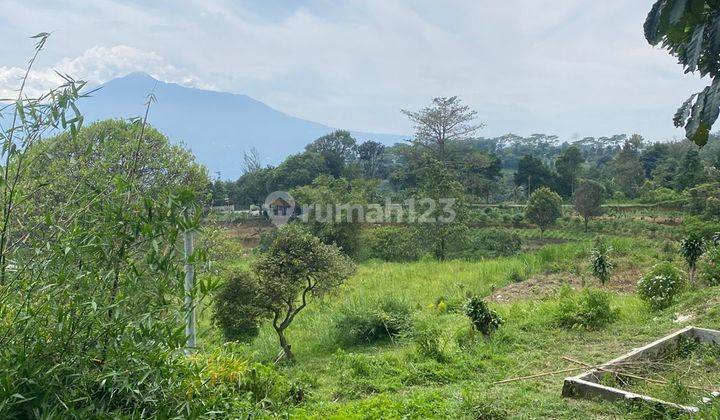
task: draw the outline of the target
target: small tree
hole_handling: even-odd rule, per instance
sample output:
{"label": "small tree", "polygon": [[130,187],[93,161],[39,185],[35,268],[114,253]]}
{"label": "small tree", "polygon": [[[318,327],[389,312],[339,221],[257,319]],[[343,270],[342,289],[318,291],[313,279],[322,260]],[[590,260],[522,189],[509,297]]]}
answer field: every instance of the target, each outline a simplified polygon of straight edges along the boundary
{"label": "small tree", "polygon": [[681,241],[681,253],[689,268],[689,280],[691,284],[694,284],[696,273],[697,262],[704,252],[705,248],[704,242],[701,236],[696,233],[691,233],[690,235]]}
{"label": "small tree", "polygon": [[609,258],[609,254],[612,250],[603,239],[599,239],[596,243],[591,256],[591,262],[592,266],[591,269],[594,276],[599,279],[602,285],[605,285],[610,278],[614,267]]}
{"label": "small tree", "polygon": [[278,234],[265,253],[261,254],[253,267],[258,279],[257,305],[271,318],[273,327],[276,332],[284,354],[291,362],[295,360],[289,343],[285,335],[285,331],[300,311],[306,307],[311,297],[318,297],[340,286],[354,271],[355,267],[351,260],[334,245],[327,245],[295,224],[289,224],[279,229]]}
{"label": "small tree", "polygon": [[540,229],[542,235],[547,228],[555,223],[558,218],[562,216],[562,199],[558,194],[548,188],[544,187],[537,189],[530,197],[525,212],[525,217],[531,222],[537,225]]}
{"label": "small tree", "polygon": [[476,329],[482,333],[485,338],[489,337],[493,332],[499,328],[503,321],[501,317],[494,310],[490,309],[484,300],[477,296],[471,296],[465,304],[464,311]]}
{"label": "small tree", "polygon": [[602,212],[602,207],[605,190],[601,183],[590,180],[583,180],[576,189],[573,196],[573,202],[575,210],[583,217],[585,233],[588,231],[588,224],[590,219],[601,214]]}

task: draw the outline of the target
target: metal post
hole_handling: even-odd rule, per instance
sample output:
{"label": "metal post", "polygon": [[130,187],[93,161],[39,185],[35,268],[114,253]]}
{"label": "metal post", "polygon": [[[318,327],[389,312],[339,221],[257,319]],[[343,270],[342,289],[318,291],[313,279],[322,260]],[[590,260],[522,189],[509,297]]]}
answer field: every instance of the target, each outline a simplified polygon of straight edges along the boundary
{"label": "metal post", "polygon": [[193,232],[187,229],[184,233],[185,269],[185,279],[184,283],[185,295],[185,306],[187,307],[188,311],[186,318],[186,327],[187,349],[194,348],[196,345],[196,337],[195,326],[196,322],[195,313],[195,308],[193,302],[192,293],[194,286],[194,265],[189,261],[193,253]]}

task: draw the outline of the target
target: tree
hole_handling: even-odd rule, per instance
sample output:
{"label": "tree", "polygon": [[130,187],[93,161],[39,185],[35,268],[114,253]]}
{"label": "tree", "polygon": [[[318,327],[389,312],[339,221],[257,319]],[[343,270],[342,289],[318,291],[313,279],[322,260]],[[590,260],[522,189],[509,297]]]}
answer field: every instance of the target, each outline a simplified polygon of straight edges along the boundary
{"label": "tree", "polygon": [[703,169],[703,163],[697,150],[693,149],[688,149],[679,167],[675,178],[676,190],[683,191],[689,188],[692,188],[704,182],[705,176]]}
{"label": "tree", "polygon": [[356,160],[357,156],[357,146],[356,141],[347,130],[338,130],[319,138],[307,146],[306,151],[319,154],[323,158],[325,167],[324,173],[337,177],[341,176],[346,165]]}
{"label": "tree", "polygon": [[491,195],[498,185],[498,180],[501,176],[501,168],[502,164],[499,158],[493,154],[470,149],[469,151],[462,153],[460,160],[457,164],[460,178],[470,194],[480,197],[484,197],[488,203]]}
{"label": "tree", "polygon": [[584,180],[579,183],[573,197],[573,202],[575,210],[583,217],[585,232],[588,232],[588,224],[590,219],[601,214],[602,212],[602,205],[604,200],[605,188],[598,182],[590,180]]}
{"label": "tree", "polygon": [[358,147],[358,156],[365,178],[375,178],[381,174],[380,171],[383,157],[385,150],[385,146],[380,143],[373,141],[366,141],[359,146]]}
{"label": "tree", "polygon": [[717,58],[720,53],[720,4],[713,0],[657,0],[651,8],[644,25],[644,31],[647,41],[654,46],[660,44],[672,55],[676,57],[687,73],[698,71],[701,77],[710,76],[713,82],[702,91],[693,95],[683,103],[676,113],[673,120],[675,125],[686,129],[686,137],[701,147],[707,143],[709,133],[719,114],[720,94],[720,63]]}
{"label": "tree", "polygon": [[300,226],[292,223],[279,228],[278,233],[266,252],[259,256],[253,267],[258,279],[257,305],[270,317],[283,352],[289,361],[294,361],[294,356],[285,332],[295,318],[308,304],[311,298],[321,296],[337,288],[354,273],[355,267],[351,260],[340,251],[336,246],[323,244],[318,238],[308,233]]}
{"label": "tree", "polygon": [[464,203],[465,198],[464,189],[454,174],[441,162],[425,154],[422,166],[417,170],[418,187],[414,193],[417,211],[422,214],[421,218],[415,222],[419,235],[431,248],[436,258],[444,260],[452,250],[460,247],[464,242],[467,232],[467,228],[465,224],[466,214]]}
{"label": "tree", "polygon": [[531,222],[537,225],[540,229],[542,235],[547,228],[555,223],[558,218],[562,216],[562,199],[558,194],[546,187],[542,187],[534,191],[529,199],[525,212],[525,217]]}
{"label": "tree", "polygon": [[555,167],[559,177],[558,187],[565,197],[572,197],[574,190],[576,181],[582,169],[582,165],[585,161],[585,160],[579,147],[573,145],[566,149],[561,155],[557,157]]}
{"label": "tree", "polygon": [[415,125],[415,136],[413,143],[428,149],[437,160],[444,163],[448,162],[448,145],[453,142],[461,141],[470,137],[484,125],[473,123],[477,116],[477,112],[470,109],[468,105],[463,105],[459,97],[454,96],[433,98],[433,104],[418,111],[401,110]]}
{"label": "tree", "polygon": [[324,243],[337,245],[347,255],[355,256],[359,248],[359,237],[364,217],[365,208],[371,199],[378,182],[377,180],[367,180],[359,179],[351,181],[344,178],[334,178],[328,175],[322,175],[315,179],[312,184],[299,187],[291,190],[291,194],[302,209],[302,217],[312,233],[321,239]]}
{"label": "tree", "polygon": [[634,135],[627,140],[620,151],[613,160],[611,165],[613,170],[614,175],[613,179],[627,197],[634,198],[637,194],[639,187],[644,183],[645,177],[645,170],[639,158],[639,149],[642,143],[642,136]]}
{"label": "tree", "polygon": [[705,245],[702,236],[696,233],[692,233],[681,241],[681,253],[687,264],[689,269],[689,279],[691,284],[694,284],[697,262],[705,251]]}
{"label": "tree", "polygon": [[325,159],[321,153],[310,151],[289,156],[286,160],[273,170],[273,190],[288,190],[295,187],[310,184],[314,179],[323,174],[327,174],[328,166]]}
{"label": "tree", "polygon": [[542,187],[553,188],[555,185],[555,176],[549,168],[539,159],[529,155],[525,155],[519,162],[517,171],[514,177],[514,181],[517,186],[523,186],[527,187],[527,194],[530,194],[538,188]]}

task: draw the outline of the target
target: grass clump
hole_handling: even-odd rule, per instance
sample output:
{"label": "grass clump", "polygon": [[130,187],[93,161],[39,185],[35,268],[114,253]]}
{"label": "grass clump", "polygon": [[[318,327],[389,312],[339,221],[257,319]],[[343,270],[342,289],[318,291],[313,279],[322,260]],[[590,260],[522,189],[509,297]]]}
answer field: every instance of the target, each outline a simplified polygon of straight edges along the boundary
{"label": "grass clump", "polygon": [[663,309],[671,305],[677,296],[682,291],[684,284],[683,277],[680,271],[670,262],[663,262],[656,265],[646,274],[642,277],[638,283],[638,294],[640,298],[647,302],[651,308],[656,310]]}
{"label": "grass clump", "polygon": [[618,316],[617,311],[612,309],[610,303],[610,294],[602,290],[590,288],[576,294],[567,286],[561,290],[555,317],[557,324],[564,328],[575,329],[582,329],[590,331],[600,329],[610,324],[616,320]]}
{"label": "grass clump", "polygon": [[343,307],[340,311],[339,318],[336,323],[336,332],[341,343],[345,345],[355,345],[370,344],[392,340],[399,335],[409,330],[412,323],[412,309],[406,302],[391,298],[387,298],[383,300],[370,305],[356,305]]}

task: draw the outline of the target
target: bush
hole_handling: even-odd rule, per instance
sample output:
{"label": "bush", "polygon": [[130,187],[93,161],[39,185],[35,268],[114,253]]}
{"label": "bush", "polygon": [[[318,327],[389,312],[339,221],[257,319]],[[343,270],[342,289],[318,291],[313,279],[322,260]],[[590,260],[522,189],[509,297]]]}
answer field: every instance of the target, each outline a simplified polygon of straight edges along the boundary
{"label": "bush", "polygon": [[489,308],[484,300],[477,296],[473,296],[466,302],[464,312],[470,319],[474,327],[486,337],[490,336],[503,322],[502,318],[493,310]]}
{"label": "bush", "polygon": [[706,285],[715,286],[720,285],[720,246],[716,245],[707,249],[707,252],[701,259],[699,263],[700,280]]}
{"label": "bush", "polygon": [[644,276],[638,281],[638,295],[654,309],[662,309],[671,305],[676,297],[682,290],[684,283],[682,274],[675,266],[668,262],[664,262],[656,265]]}
{"label": "bush", "polygon": [[578,294],[574,294],[568,286],[561,290],[558,306],[555,315],[556,322],[562,327],[574,329],[584,329],[589,331],[599,329],[613,322],[618,316],[617,311],[612,309],[610,305],[610,294],[602,290],[589,288],[584,290]]}
{"label": "bush", "polygon": [[262,312],[253,303],[258,293],[258,284],[256,280],[248,271],[237,271],[232,274],[215,296],[213,311],[213,321],[221,330],[225,339],[229,341],[250,341],[258,335],[259,329],[259,320],[262,316]]}
{"label": "bush", "polygon": [[363,258],[377,258],[386,261],[401,262],[418,260],[425,251],[420,245],[413,230],[404,227],[388,226],[383,226],[364,230],[361,236],[361,245]]}
{"label": "bush", "polygon": [[521,249],[522,242],[520,236],[515,233],[506,230],[494,229],[484,229],[473,232],[470,243],[470,248],[475,256],[491,257],[506,256],[516,255]]}
{"label": "bush", "polygon": [[389,340],[409,330],[411,325],[412,309],[405,302],[393,299],[386,299],[370,307],[366,306],[347,306],[341,309],[340,316],[335,326],[341,342],[346,345],[356,345],[374,343]]}

